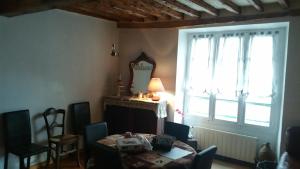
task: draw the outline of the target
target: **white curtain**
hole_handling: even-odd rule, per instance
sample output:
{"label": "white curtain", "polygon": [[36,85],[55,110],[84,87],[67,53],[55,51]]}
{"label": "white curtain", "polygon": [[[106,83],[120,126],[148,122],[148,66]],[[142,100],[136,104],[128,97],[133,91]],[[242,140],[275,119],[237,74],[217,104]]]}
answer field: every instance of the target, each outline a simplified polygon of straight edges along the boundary
{"label": "white curtain", "polygon": [[246,96],[261,97],[270,97],[274,92],[273,88],[275,85],[273,80],[273,56],[276,49],[275,43],[278,38],[278,31],[261,31],[257,32],[242,32],[223,34],[194,35],[191,41],[189,64],[187,71],[186,89],[191,95],[216,94],[220,96],[233,98],[238,96],[241,94]]}
{"label": "white curtain", "polygon": [[213,36],[209,35],[198,35],[200,36],[195,36],[192,38],[190,55],[188,73],[187,83],[186,87],[187,91],[194,94],[195,95],[201,95],[204,93],[206,93],[211,90],[212,82],[213,55],[214,47],[213,40]]}

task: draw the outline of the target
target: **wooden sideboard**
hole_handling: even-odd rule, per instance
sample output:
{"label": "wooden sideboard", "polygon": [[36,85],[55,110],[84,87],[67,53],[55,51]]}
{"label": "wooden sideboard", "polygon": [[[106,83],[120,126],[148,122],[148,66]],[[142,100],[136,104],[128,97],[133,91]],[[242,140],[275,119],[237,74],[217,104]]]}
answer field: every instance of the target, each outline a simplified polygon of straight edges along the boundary
{"label": "wooden sideboard", "polygon": [[135,133],[144,133],[161,134],[163,130],[164,119],[167,117],[167,101],[153,101],[149,99],[140,99],[129,97],[117,97],[111,96],[104,98],[104,120],[107,122],[109,134],[118,134],[123,133],[129,131]]}

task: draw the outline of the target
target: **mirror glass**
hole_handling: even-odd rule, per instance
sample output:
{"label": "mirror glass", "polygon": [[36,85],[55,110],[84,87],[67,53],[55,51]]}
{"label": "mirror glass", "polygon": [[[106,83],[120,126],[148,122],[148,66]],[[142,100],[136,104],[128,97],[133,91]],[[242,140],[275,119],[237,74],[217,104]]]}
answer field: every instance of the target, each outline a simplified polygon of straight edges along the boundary
{"label": "mirror glass", "polygon": [[153,59],[145,55],[147,54],[143,53],[138,57],[138,58],[133,61],[131,61],[129,65],[130,69],[130,76],[131,78],[129,87],[130,87],[131,94],[138,94],[138,92],[139,92],[147,93],[147,90],[148,84],[152,76],[155,69],[155,63]]}

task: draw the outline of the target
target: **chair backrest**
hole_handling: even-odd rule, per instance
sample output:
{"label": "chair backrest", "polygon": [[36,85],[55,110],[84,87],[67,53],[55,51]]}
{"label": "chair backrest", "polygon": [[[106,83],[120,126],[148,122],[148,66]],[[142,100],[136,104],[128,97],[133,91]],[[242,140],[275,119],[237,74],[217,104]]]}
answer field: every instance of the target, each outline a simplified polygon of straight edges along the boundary
{"label": "chair backrest", "polygon": [[112,147],[107,146],[102,144],[96,144],[93,144],[93,148],[92,155],[94,159],[95,167],[95,168],[108,169],[123,169],[121,158],[120,154],[118,150]]}
{"label": "chair backrest", "polygon": [[31,143],[31,124],[30,119],[29,110],[22,110],[18,111],[8,112],[2,114],[3,116],[4,139],[6,149],[7,148],[10,149],[14,147],[25,145],[27,145]]}
{"label": "chair backrest", "polygon": [[95,123],[85,126],[84,133],[84,138],[85,154],[86,158],[89,158],[91,154],[91,146],[96,143],[96,141],[105,137],[108,135],[107,124],[106,122],[98,122],[100,123]]}
{"label": "chair backrest", "polygon": [[188,139],[189,131],[190,127],[186,125],[172,122],[166,121],[165,120],[164,127],[164,134],[170,135],[176,137],[176,139],[177,139],[181,141],[186,142]]}
{"label": "chair backrest", "polygon": [[49,108],[48,109],[47,108],[43,114],[43,116],[45,121],[47,132],[48,138],[52,137],[56,135],[64,135],[65,123],[65,110],[61,109]]}
{"label": "chair backrest", "polygon": [[192,169],[211,169],[211,166],[215,155],[217,150],[217,148],[214,144],[213,146],[211,146],[198,153],[195,157],[192,165]]}
{"label": "chair backrest", "polygon": [[90,124],[91,123],[90,116],[90,107],[89,102],[81,102],[79,103],[74,103],[70,105],[70,110],[69,108],[70,113],[72,126],[72,130],[74,134],[83,134],[83,131],[85,126]]}

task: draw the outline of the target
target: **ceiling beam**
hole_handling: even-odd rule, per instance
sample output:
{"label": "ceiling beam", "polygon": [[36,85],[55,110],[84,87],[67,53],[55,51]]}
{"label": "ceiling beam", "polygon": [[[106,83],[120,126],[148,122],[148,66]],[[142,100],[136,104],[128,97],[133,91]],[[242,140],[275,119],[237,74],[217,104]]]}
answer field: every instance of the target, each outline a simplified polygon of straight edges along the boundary
{"label": "ceiling beam", "polygon": [[0,15],[7,16],[15,16],[20,15],[26,13],[32,13],[40,11],[52,9],[74,4],[83,2],[92,1],[90,0],[53,0],[49,1],[41,0],[8,0],[6,1],[0,1]]}
{"label": "ceiling beam", "polygon": [[148,13],[158,18],[158,20],[170,20],[171,18],[171,17],[165,14],[161,13],[161,11],[160,10],[155,8],[151,8],[150,6],[145,4],[138,0],[139,1],[125,0],[118,0],[116,1],[121,1],[125,3],[126,3],[126,5],[131,7],[137,10],[137,11],[141,11],[147,13]]}
{"label": "ceiling beam", "polygon": [[121,10],[117,8],[115,8],[114,4],[111,3],[111,0],[97,0],[99,1],[95,1],[86,3],[82,3],[81,5],[84,5],[92,11],[97,11],[104,12],[108,14],[114,15],[118,17],[124,17],[129,19],[135,22],[144,22],[144,18],[142,16],[138,16],[131,13],[129,13],[126,11]]}
{"label": "ceiling beam", "polygon": [[262,4],[261,0],[248,0],[249,3],[257,10],[261,12],[265,11],[264,10],[263,3]]}
{"label": "ceiling beam", "polygon": [[120,21],[120,19],[127,21],[125,22],[130,22],[132,21],[127,18],[119,18],[115,16],[102,12],[101,13],[97,12],[92,12],[89,10],[83,8],[77,7],[73,7],[70,6],[66,7],[61,7],[57,9],[59,9],[71,12],[78,13],[84,15],[90,16],[98,18],[105,19],[113,21]]}
{"label": "ceiling beam", "polygon": [[127,13],[132,13],[140,16],[144,16],[146,18],[144,19],[151,20],[157,20],[158,18],[154,15],[143,10],[140,10],[136,8],[131,6],[128,2],[128,1],[115,0],[111,0],[111,3],[115,5],[116,6],[117,6],[122,10],[129,12]]}
{"label": "ceiling beam", "polygon": [[228,23],[246,21],[254,20],[258,20],[272,18],[288,16],[300,16],[300,9],[295,9],[297,10],[292,10],[280,12],[268,13],[264,13],[252,15],[239,15],[233,16],[219,17],[200,19],[202,18],[191,20],[185,20],[179,21],[177,20],[165,22],[158,22],[144,23],[140,23],[118,22],[118,27],[121,28],[163,28],[182,27],[191,26],[202,25],[220,23]]}
{"label": "ceiling beam", "polygon": [[193,17],[201,17],[201,12],[198,11],[193,9],[188,6],[181,3],[175,0],[153,0],[155,1],[178,12],[180,12]]}
{"label": "ceiling beam", "polygon": [[236,14],[240,14],[241,13],[241,9],[240,6],[236,5],[235,3],[230,0],[219,0],[223,5],[224,9],[226,9],[226,10]]}
{"label": "ceiling beam", "polygon": [[285,8],[289,8],[289,4],[288,0],[277,0],[277,2],[282,6],[280,7],[287,9]]}
{"label": "ceiling beam", "polygon": [[214,16],[218,16],[218,10],[209,4],[202,0],[189,0],[192,2],[202,8],[205,12],[210,14]]}
{"label": "ceiling beam", "polygon": [[162,14],[163,13],[166,14],[175,19],[179,19],[180,20],[184,19],[184,15],[183,14],[165,6],[152,0],[137,0],[142,2],[146,5],[151,6],[151,8],[154,8],[160,10]]}

